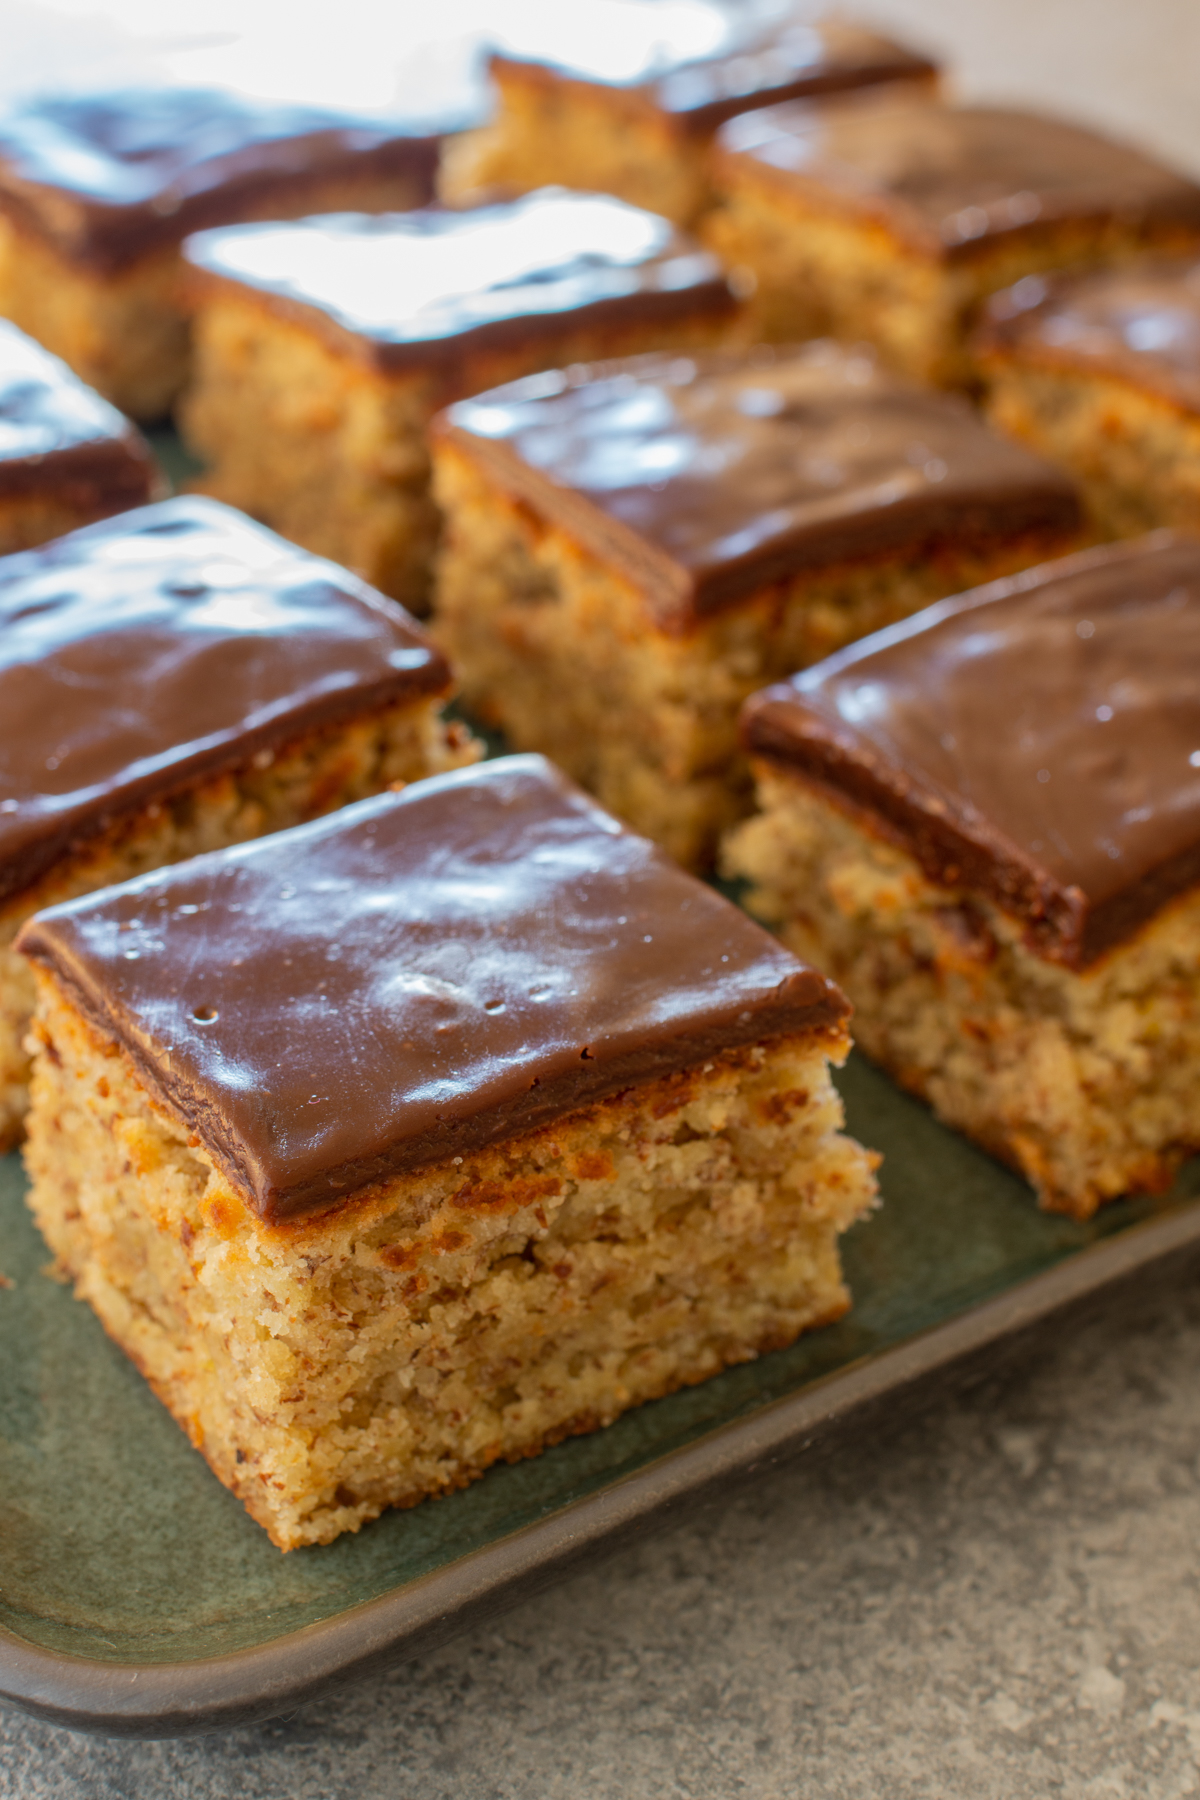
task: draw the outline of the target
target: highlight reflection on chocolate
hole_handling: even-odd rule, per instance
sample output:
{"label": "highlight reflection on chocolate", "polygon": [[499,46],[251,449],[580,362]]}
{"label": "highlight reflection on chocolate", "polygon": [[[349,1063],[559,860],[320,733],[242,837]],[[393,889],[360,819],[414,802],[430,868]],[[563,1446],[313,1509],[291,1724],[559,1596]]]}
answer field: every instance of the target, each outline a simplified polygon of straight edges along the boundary
{"label": "highlight reflection on chocolate", "polygon": [[144,503],[152,497],[157,483],[156,466],[142,437],[117,410],[75,377],[68,368],[10,323],[0,319],[0,501],[38,494],[60,499],[84,512],[116,512]]}
{"label": "highlight reflection on chocolate", "polygon": [[246,224],[196,236],[185,245],[186,260],[200,275],[238,283],[336,333],[341,347],[365,352],[383,368],[453,361],[466,351],[505,346],[538,333],[701,313],[732,314],[736,303],[717,259],[661,219],[610,197],[544,189],[519,200],[460,212],[436,208],[376,216],[345,214],[291,223]]}
{"label": "highlight reflection on chocolate", "polygon": [[1121,376],[1189,409],[1200,409],[1200,260],[1194,258],[1156,259],[1128,268],[1055,281],[1030,276],[993,302],[986,333],[1000,345],[1017,348],[1023,358],[1084,374]]}
{"label": "highlight reflection on chocolate", "polygon": [[435,429],[485,463],[501,483],[562,523],[601,559],[615,563],[646,595],[659,625],[680,630],[778,577],[928,539],[1075,528],[1080,514],[1072,483],[1054,468],[987,430],[964,401],[897,380],[880,369],[870,354],[819,343],[796,349],[762,348],[750,354],[655,355],[533,377],[452,406]]}
{"label": "highlight reflection on chocolate", "polygon": [[166,87],[32,100],[0,113],[0,209],[19,227],[42,237],[63,256],[101,271],[123,268],[148,252],[175,244],[190,232],[245,216],[295,215],[294,195],[323,181],[395,182],[397,204],[420,204],[431,197],[440,137],[426,121],[408,129],[404,122],[258,101],[226,91]]}

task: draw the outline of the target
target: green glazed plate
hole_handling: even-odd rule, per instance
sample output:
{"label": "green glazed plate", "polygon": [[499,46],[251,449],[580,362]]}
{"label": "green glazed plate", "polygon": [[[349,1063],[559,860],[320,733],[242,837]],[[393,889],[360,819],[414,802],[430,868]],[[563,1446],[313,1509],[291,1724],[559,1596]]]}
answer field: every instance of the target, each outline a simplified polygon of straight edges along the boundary
{"label": "green glazed plate", "polygon": [[518,1465],[498,1467],[465,1492],[386,1517],[333,1545],[281,1555],[224,1490],[87,1308],[43,1272],[48,1255],[25,1209],[19,1158],[0,1160],[0,1693],[33,1712],[82,1729],[166,1737],[269,1716],[385,1661],[413,1654],[703,1490],[808,1445],[832,1424],[873,1403],[888,1403],[970,1352],[977,1355],[1035,1319],[1200,1239],[1200,1161],[1190,1164],[1165,1200],[1118,1203],[1087,1226],[1037,1212],[1027,1188],[856,1058],[841,1078],[852,1132],[884,1152],[884,1207],[843,1240],[854,1310],[839,1324]]}

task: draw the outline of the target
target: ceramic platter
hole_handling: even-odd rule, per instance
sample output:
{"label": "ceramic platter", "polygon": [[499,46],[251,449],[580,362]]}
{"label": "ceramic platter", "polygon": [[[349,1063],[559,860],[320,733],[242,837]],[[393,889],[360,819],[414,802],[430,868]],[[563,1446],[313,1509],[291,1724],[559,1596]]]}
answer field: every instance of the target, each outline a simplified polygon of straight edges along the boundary
{"label": "ceramic platter", "polygon": [[[1087,1226],[1039,1213],[1025,1186],[855,1057],[841,1078],[852,1133],[883,1152],[883,1207],[842,1241],[855,1307],[842,1323],[517,1465],[497,1467],[466,1491],[382,1519],[330,1546],[280,1554],[215,1478],[87,1308],[44,1272],[48,1254],[24,1206],[20,1158],[0,1158],[0,1692],[29,1711],[78,1729],[153,1737],[208,1731],[271,1716],[383,1663],[414,1655],[704,1493],[866,1421],[879,1406],[891,1410],[966,1359],[997,1355],[1002,1342],[1076,1301],[1200,1244],[1200,1160],[1190,1165],[1165,1200],[1118,1203]],[[176,483],[194,471],[171,431],[154,434],[154,449]]]}
{"label": "ceramic platter", "polygon": [[498,1467],[465,1492],[387,1516],[330,1546],[280,1555],[215,1478],[85,1306],[43,1272],[48,1255],[24,1207],[20,1159],[0,1158],[0,1694],[53,1721],[98,1732],[166,1736],[216,1729],[285,1711],[336,1683],[419,1651],[528,1592],[675,1506],[815,1443],[835,1425],[850,1432],[880,1403],[889,1409],[964,1358],[997,1353],[1002,1340],[1074,1301],[1200,1241],[1200,1163],[1190,1164],[1166,1200],[1117,1204],[1087,1226],[1038,1213],[1026,1186],[929,1116],[860,1059],[841,1078],[853,1132],[885,1153],[882,1209],[848,1233],[843,1250],[856,1305],[844,1322],[518,1465]]}

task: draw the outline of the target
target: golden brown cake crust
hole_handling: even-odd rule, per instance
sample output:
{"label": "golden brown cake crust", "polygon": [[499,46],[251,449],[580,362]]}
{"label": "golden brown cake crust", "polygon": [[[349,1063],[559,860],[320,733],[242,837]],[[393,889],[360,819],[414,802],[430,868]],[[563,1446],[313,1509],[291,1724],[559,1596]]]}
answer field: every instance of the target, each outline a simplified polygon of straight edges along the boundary
{"label": "golden brown cake crust", "polygon": [[747,902],[798,954],[819,959],[845,987],[855,1004],[855,1042],[904,1086],[1030,1181],[1043,1207],[1086,1220],[1105,1202],[1130,1192],[1161,1192],[1197,1144],[1194,1095],[1200,1056],[1200,903],[1194,890],[1163,908],[1137,933],[1079,972],[1050,961],[1029,946],[1022,922],[961,881],[931,881],[907,848],[879,829],[878,816],[797,772],[765,759],[757,767],[760,811],[726,840],[724,872],[749,883]]}

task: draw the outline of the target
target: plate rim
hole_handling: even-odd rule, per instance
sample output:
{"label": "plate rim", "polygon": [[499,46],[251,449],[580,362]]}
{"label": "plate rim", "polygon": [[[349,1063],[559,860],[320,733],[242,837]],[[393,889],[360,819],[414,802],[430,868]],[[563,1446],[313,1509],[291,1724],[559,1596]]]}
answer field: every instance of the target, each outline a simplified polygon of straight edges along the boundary
{"label": "plate rim", "polygon": [[387,1592],[265,1642],[213,1657],[150,1664],[107,1661],[46,1649],[0,1625],[0,1698],[36,1717],[83,1733],[134,1738],[179,1738],[259,1723],[387,1666],[433,1650],[458,1631],[532,1595],[600,1551],[616,1549],[623,1538],[771,1463],[803,1452],[887,1394],[911,1390],[971,1356],[1200,1243],[1200,1197],[1180,1201],[1101,1240],[1068,1253],[1052,1266],[876,1353],[864,1355],[681,1446],[537,1520]]}

